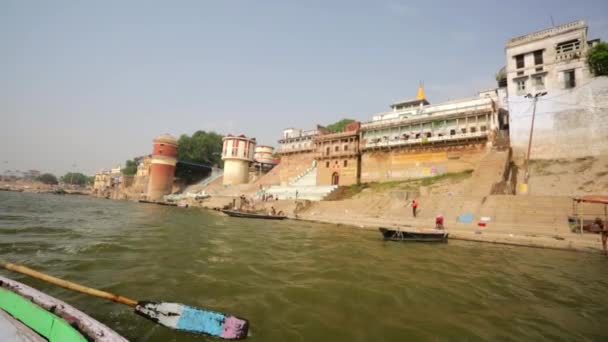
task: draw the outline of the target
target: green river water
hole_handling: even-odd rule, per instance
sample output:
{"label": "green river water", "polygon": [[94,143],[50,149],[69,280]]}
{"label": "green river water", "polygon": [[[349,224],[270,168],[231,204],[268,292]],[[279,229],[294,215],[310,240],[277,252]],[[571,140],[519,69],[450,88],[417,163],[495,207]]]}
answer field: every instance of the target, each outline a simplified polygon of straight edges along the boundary
{"label": "green river water", "polygon": [[[454,241],[438,245],[384,242],[378,232],[296,221],[269,222],[225,217],[221,213],[194,208],[184,209],[76,196],[0,192],[0,258],[24,264],[59,277],[140,300],[175,301],[233,314],[251,321],[250,341],[316,341],[495,340],[608,340],[608,259],[600,255]],[[132,341],[218,341],[212,338],[171,331],[132,313],[128,307],[65,290],[30,278],[2,270],[1,274],[26,283],[70,303],[109,326]]]}

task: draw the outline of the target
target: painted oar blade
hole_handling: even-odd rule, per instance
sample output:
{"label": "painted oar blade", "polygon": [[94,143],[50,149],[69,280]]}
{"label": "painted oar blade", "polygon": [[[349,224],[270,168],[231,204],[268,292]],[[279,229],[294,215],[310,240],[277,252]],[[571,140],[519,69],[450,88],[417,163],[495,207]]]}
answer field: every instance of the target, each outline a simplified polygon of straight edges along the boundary
{"label": "painted oar blade", "polygon": [[226,315],[222,313],[202,309],[178,303],[169,303],[139,302],[135,309],[137,313],[160,324],[173,329],[219,337],[225,339],[246,339],[249,326],[249,321],[230,315]]}

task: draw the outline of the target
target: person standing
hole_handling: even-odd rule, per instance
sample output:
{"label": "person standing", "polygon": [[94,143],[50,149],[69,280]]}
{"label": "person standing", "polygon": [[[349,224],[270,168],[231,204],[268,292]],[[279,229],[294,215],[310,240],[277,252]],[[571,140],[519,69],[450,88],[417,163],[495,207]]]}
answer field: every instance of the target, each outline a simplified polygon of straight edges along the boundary
{"label": "person standing", "polygon": [[412,209],[413,217],[416,217],[417,213],[417,208],[419,204],[415,199],[413,201],[412,199],[411,205]]}

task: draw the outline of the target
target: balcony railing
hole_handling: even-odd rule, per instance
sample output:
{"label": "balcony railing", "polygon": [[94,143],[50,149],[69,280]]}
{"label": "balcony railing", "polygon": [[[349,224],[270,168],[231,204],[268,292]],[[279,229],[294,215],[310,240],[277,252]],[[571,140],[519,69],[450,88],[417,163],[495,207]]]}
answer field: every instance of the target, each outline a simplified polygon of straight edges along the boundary
{"label": "balcony railing", "polygon": [[452,135],[426,137],[405,139],[401,138],[393,139],[373,138],[362,144],[363,149],[378,147],[385,147],[402,146],[440,142],[445,142],[478,138],[487,137],[488,131],[483,132],[463,133]]}
{"label": "balcony railing", "polygon": [[351,156],[359,154],[359,149],[357,148],[357,149],[350,150],[332,151],[328,152],[330,153],[324,152],[317,152],[315,153],[315,157],[319,159],[332,158],[336,157],[337,158],[342,157]]}

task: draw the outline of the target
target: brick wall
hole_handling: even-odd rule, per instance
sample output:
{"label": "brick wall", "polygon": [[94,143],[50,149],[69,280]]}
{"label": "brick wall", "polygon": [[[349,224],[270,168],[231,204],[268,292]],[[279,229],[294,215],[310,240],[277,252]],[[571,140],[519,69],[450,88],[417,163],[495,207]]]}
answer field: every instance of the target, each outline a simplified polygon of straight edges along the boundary
{"label": "brick wall", "polygon": [[[333,174],[337,174],[339,180],[338,185],[342,186],[356,184],[357,182],[358,160],[356,156],[352,157],[335,158],[319,160],[317,166],[317,185],[332,185]],[[346,161],[346,166],[343,165]]]}
{"label": "brick wall", "polygon": [[286,185],[294,178],[299,175],[307,169],[310,168],[314,159],[314,152],[305,153],[287,154],[281,156],[281,162],[280,160],[281,167],[279,171],[280,185]]}

